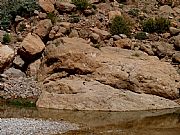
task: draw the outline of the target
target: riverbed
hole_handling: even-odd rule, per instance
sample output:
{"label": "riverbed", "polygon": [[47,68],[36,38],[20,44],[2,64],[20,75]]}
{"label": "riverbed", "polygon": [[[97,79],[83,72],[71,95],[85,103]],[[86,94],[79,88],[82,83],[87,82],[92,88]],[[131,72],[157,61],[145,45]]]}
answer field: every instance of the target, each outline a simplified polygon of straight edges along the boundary
{"label": "riverbed", "polygon": [[61,132],[62,130],[58,132],[54,133],[49,133],[49,135],[53,134],[58,135],[62,134],[65,135],[180,135],[180,108],[160,110],[143,111],[125,112],[111,112],[89,111],[78,111],[58,110],[38,108],[34,108],[14,107],[5,105],[0,107],[0,118],[4,120],[4,119],[27,120],[33,120],[47,122],[53,122],[63,124],[67,124],[72,128],[69,128],[65,131]]}

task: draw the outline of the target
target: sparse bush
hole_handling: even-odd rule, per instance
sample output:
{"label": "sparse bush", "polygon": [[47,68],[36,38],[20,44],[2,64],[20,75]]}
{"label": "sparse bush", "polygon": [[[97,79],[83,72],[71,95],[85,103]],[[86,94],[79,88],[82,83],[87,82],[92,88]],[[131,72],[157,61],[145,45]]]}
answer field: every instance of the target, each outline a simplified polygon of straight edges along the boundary
{"label": "sparse bush", "polygon": [[3,1],[0,7],[0,25],[4,30],[5,28],[5,30],[9,28],[11,24],[14,20],[17,15],[24,17],[28,17],[32,15],[33,15],[34,11],[34,10],[38,10],[39,8],[39,6],[36,0],[3,0]]}
{"label": "sparse bush", "polygon": [[138,32],[135,36],[135,38],[140,40],[144,40],[148,38],[145,32]]}
{"label": "sparse bush", "polygon": [[136,18],[139,14],[139,9],[133,8],[134,9],[130,9],[128,12],[128,14],[133,15],[131,16],[136,16]]}
{"label": "sparse bush", "polygon": [[18,31],[22,32],[23,31],[26,29],[26,25],[23,23],[19,25]]}
{"label": "sparse bush", "polygon": [[69,21],[72,23],[78,23],[80,21],[80,17],[78,15],[72,14],[70,17]]}
{"label": "sparse bush", "polygon": [[156,18],[155,21],[155,25],[156,23],[155,28],[156,32],[160,33],[167,32],[165,31],[169,30],[170,25],[170,21],[167,19],[160,17],[161,18]]}
{"label": "sparse bush", "polygon": [[72,0],[72,2],[75,6],[76,4],[77,9],[79,10],[83,10],[87,9],[90,4],[88,1],[89,0]]}
{"label": "sparse bush", "polygon": [[129,22],[122,17],[120,16],[116,16],[113,20],[111,26],[110,27],[110,31],[112,35],[115,35],[124,34],[128,36],[130,36],[130,28],[131,26]]}
{"label": "sparse bush", "polygon": [[48,20],[49,18],[53,24],[56,22],[56,15],[53,13],[48,13],[47,16]]}
{"label": "sparse bush", "polygon": [[168,30],[169,30],[170,25],[170,21],[167,19],[160,17],[161,18],[157,18],[153,19],[151,18],[143,22],[143,31],[151,33],[155,32],[162,33],[167,31]]}
{"label": "sparse bush", "polygon": [[3,43],[6,44],[11,42],[11,39],[10,34],[7,33],[3,35]]}

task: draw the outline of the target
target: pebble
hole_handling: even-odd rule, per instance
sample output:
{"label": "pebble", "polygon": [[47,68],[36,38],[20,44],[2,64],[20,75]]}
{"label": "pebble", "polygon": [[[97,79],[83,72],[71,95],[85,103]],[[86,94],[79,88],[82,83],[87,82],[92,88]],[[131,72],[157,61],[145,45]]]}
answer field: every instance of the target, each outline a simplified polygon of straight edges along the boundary
{"label": "pebble", "polygon": [[69,123],[67,122],[62,121],[60,122],[45,120],[38,119],[40,120],[29,118],[0,118],[0,135],[50,135],[55,134],[64,133],[70,130],[75,130],[79,129],[78,126],[79,125]]}

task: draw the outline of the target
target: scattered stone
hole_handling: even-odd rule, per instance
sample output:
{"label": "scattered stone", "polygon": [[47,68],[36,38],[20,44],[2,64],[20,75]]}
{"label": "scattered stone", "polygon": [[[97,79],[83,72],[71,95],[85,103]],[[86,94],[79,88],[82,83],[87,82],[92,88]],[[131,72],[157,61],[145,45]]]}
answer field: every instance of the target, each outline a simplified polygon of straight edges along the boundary
{"label": "scattered stone", "polygon": [[38,15],[40,19],[46,19],[47,18],[47,14],[45,13],[40,12]]}
{"label": "scattered stone", "polygon": [[90,37],[92,42],[95,43],[96,43],[100,40],[100,36],[99,35],[95,33],[91,33]]}
{"label": "scattered stone", "polygon": [[14,78],[18,79],[19,78],[26,77],[25,72],[24,74],[21,70],[13,68],[9,68],[8,70],[4,71],[4,73],[3,74],[7,76],[9,78]]}
{"label": "scattered stone", "polygon": [[169,28],[171,35],[178,35],[180,33],[180,29],[173,27],[171,27]]}
{"label": "scattered stone", "polygon": [[73,29],[72,29],[69,35],[70,38],[76,37],[79,38],[79,35],[77,30]]}
{"label": "scattered stone", "polygon": [[25,19],[20,16],[16,16],[15,21],[15,22],[19,22],[24,20]]}
{"label": "scattered stone", "polygon": [[116,47],[118,47],[126,49],[131,49],[132,47],[132,43],[131,39],[127,38],[123,39],[120,39],[116,41],[115,42]]}
{"label": "scattered stone", "polygon": [[71,12],[76,10],[76,6],[75,5],[68,2],[55,1],[57,2],[55,4],[57,9],[61,12]]}
{"label": "scattered stone", "polygon": [[5,135],[9,134],[14,135],[36,135],[59,134],[64,133],[70,130],[76,130],[78,129],[78,125],[69,123],[64,121],[58,122],[46,120],[40,120],[28,118],[0,118],[0,121],[1,135]]}
{"label": "scattered stone", "polygon": [[111,37],[115,40],[118,40],[122,38],[118,35],[114,35]]}
{"label": "scattered stone", "polygon": [[17,68],[18,68],[22,69],[24,65],[24,62],[20,56],[18,56],[20,55],[16,56],[13,62],[14,66]]}
{"label": "scattered stone", "polygon": [[110,33],[104,30],[98,29],[96,26],[95,28],[91,28],[90,30],[97,34],[103,39],[109,39],[111,35]]}
{"label": "scattered stone", "polygon": [[180,33],[178,36],[174,37],[174,41],[175,39],[174,44],[177,50],[180,50]]}
{"label": "scattered stone", "polygon": [[39,58],[38,60],[37,60],[29,65],[26,73],[27,73],[28,76],[36,78],[40,67],[41,61]]}
{"label": "scattered stone", "polygon": [[176,52],[173,56],[173,61],[180,64],[180,52]]}
{"label": "scattered stone", "polygon": [[44,20],[40,20],[40,21],[37,25],[34,31],[34,33],[38,35],[42,38],[48,35],[53,25],[52,24],[51,20],[50,19],[46,19]]}

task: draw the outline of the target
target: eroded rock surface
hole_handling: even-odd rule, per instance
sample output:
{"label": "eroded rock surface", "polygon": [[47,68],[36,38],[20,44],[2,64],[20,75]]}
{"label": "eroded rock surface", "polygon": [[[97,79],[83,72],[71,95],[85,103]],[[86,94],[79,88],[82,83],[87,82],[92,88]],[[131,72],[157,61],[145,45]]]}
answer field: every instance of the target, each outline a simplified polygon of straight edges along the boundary
{"label": "eroded rock surface", "polygon": [[56,45],[51,44],[46,48],[44,58],[43,58],[39,73],[38,78],[43,84],[43,93],[37,103],[39,107],[66,109],[91,110],[111,110],[115,111],[136,110],[143,109],[141,110],[151,109],[170,108],[177,105],[175,102],[166,99],[179,99],[179,83],[180,79],[175,69],[169,64],[165,62],[160,62],[158,58],[150,56],[140,51],[133,51],[125,50],[120,48],[104,47],[99,50],[90,46],[86,41],[80,38],[69,38],[65,37],[54,41]]}

